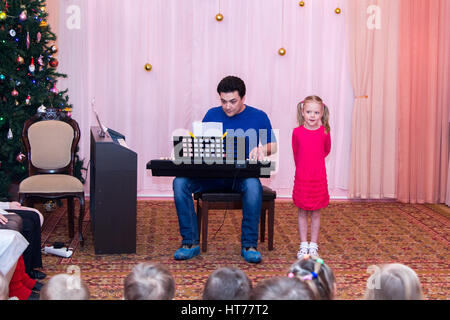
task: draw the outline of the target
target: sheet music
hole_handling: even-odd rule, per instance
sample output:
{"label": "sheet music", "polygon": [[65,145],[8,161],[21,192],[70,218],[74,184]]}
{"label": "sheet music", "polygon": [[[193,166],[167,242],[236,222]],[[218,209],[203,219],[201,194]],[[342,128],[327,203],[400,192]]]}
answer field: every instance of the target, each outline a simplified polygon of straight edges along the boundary
{"label": "sheet music", "polygon": [[94,107],[95,103],[95,97],[94,97],[91,102],[91,106],[92,112],[93,112],[97,122],[100,128],[101,132],[99,132],[99,134],[102,138],[103,137],[105,136],[108,129],[106,126],[104,126],[102,122],[101,122],[97,112],[96,111]]}
{"label": "sheet music", "polygon": [[194,122],[193,125],[193,135],[197,137],[222,137],[223,133],[223,124],[220,122]]}

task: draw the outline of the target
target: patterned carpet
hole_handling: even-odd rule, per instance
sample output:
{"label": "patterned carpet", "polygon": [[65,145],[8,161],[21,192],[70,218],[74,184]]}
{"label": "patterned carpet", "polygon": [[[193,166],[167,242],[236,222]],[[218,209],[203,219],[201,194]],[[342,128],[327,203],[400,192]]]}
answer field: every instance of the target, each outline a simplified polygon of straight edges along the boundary
{"label": "patterned carpet", "polygon": [[[284,274],[295,258],[299,246],[296,209],[291,201],[276,201],[274,251],[267,251],[267,242],[258,245],[263,257],[263,263],[256,265],[247,264],[240,256],[240,229],[241,211],[228,211],[224,217],[224,211],[210,212],[208,252],[188,261],[178,262],[173,260],[173,254],[180,244],[177,217],[173,201],[153,201],[138,201],[137,232],[137,253],[124,255],[95,255],[89,221],[89,213],[87,212],[84,226],[86,242],[82,249],[75,239],[70,246],[76,250],[71,258],[66,259],[50,255],[43,255],[44,271],[49,275],[44,283],[53,275],[65,272],[72,264],[81,268],[81,276],[88,284],[93,300],[111,300],[122,299],[123,280],[135,264],[147,261],[164,263],[172,273],[176,281],[176,299],[196,300],[201,298],[203,286],[210,273],[220,266],[235,266],[245,271],[254,284],[263,279]],[[427,299],[450,299],[450,268],[448,251],[449,245],[450,208],[440,205],[401,204],[396,202],[332,202],[328,208],[322,211],[321,230],[319,242],[321,256],[333,270],[337,279],[337,299],[362,299],[369,274],[366,269],[373,264],[398,262],[408,265],[416,271],[421,281]],[[42,240],[43,245],[50,245],[55,241],[68,241],[66,212],[63,206],[50,214],[43,212],[46,219],[43,227]],[[217,232],[223,221],[223,227]]]}

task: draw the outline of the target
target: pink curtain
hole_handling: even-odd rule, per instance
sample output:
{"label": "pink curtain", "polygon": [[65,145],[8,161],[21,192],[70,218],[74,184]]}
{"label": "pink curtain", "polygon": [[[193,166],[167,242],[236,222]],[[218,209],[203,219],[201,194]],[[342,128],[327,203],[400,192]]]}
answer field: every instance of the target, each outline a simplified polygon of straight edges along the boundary
{"label": "pink curtain", "polygon": [[[331,108],[332,150],[327,162],[329,184],[332,193],[348,189],[351,141],[351,120],[353,105],[353,93],[348,71],[345,24],[347,10],[345,2],[341,4],[342,15],[335,14],[336,0],[308,1],[303,9],[296,1],[280,0],[229,0],[221,2],[222,23],[216,22],[215,17],[219,10],[218,1],[140,0],[131,1],[113,0],[82,1],[78,0],[66,0],[59,3],[59,46],[60,70],[70,76],[59,84],[62,88],[68,87],[70,99],[74,106],[74,118],[78,120],[82,129],[81,154],[87,164],[89,160],[89,126],[95,124],[90,108],[91,99],[95,98],[97,111],[107,126],[126,135],[128,145],[138,153],[138,190],[140,196],[170,196],[172,192],[171,179],[155,178],[144,168],[148,160],[171,156],[171,135],[178,129],[190,129],[192,121],[201,120],[209,108],[220,105],[216,91],[217,83],[226,75],[242,76],[248,86],[246,102],[267,112],[274,128],[279,130],[279,152],[276,157],[280,170],[270,179],[262,182],[277,190],[280,197],[291,197],[294,169],[291,146],[291,133],[296,124],[296,104],[310,93],[320,95]],[[153,65],[152,72],[146,72],[143,67],[147,61]],[[277,54],[280,47],[286,47],[287,53],[283,58]]]}
{"label": "pink curtain", "polygon": [[420,203],[441,203],[445,202],[448,177],[449,112],[450,106],[449,83],[450,63],[450,5],[448,0],[432,0],[428,1],[412,0],[401,0],[400,39],[401,48],[399,60],[400,71],[399,78],[399,160],[398,199],[403,202]]}
{"label": "pink curtain", "polygon": [[390,0],[359,0],[348,2],[348,11],[347,18],[348,26],[349,66],[354,92],[354,102],[352,132],[351,169],[348,194],[350,198],[375,199],[396,197],[396,181],[397,129],[396,125],[397,109],[397,85],[398,26],[399,2]]}
{"label": "pink curtain", "polygon": [[58,0],[47,0],[46,3],[47,10],[48,16],[48,23],[51,27],[51,30],[58,35],[59,33],[59,7],[60,1]]}
{"label": "pink curtain", "polygon": [[447,187],[446,198],[445,202],[447,206],[450,206],[450,161],[449,159],[449,164],[447,176]]}

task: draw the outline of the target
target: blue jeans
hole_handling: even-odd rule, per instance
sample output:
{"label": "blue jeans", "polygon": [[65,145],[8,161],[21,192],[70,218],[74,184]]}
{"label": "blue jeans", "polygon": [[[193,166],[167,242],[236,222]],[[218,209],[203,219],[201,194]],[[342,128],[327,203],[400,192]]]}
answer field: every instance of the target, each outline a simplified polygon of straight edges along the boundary
{"label": "blue jeans", "polygon": [[259,231],[259,224],[262,202],[262,186],[258,178],[236,179],[198,179],[178,177],[173,180],[173,187],[175,204],[177,211],[180,231],[182,238],[182,245],[194,245],[199,244],[199,232],[192,194],[197,192],[216,191],[232,191],[241,193],[242,199],[243,214],[241,232],[241,241],[242,247],[257,247]]}

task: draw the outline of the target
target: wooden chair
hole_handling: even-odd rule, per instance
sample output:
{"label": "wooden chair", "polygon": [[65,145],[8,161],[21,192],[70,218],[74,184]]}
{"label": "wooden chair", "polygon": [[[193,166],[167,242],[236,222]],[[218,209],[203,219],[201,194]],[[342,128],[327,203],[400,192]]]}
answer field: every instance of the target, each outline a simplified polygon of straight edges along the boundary
{"label": "wooden chair", "polygon": [[74,239],[74,198],[79,200],[80,208],[78,226],[78,233],[80,244],[85,245],[82,233],[82,224],[85,211],[84,188],[80,180],[74,177],[75,152],[80,139],[80,130],[77,122],[62,112],[58,112],[54,109],[47,109],[46,113],[38,113],[25,123],[22,134],[22,141],[27,154],[29,177],[23,180],[19,186],[19,200],[22,205],[25,201],[31,207],[35,198],[46,199],[67,199],[69,237]]}
{"label": "wooden chair", "polygon": [[[207,252],[208,220],[208,210],[242,209],[241,193],[227,192],[204,192],[194,194],[194,198],[197,202],[197,219],[199,231],[201,238],[201,247],[203,252]],[[267,212],[268,228],[268,249],[269,251],[273,250],[274,220],[274,204],[276,197],[276,192],[267,187],[263,186],[263,195],[260,222],[260,241],[264,243],[265,239],[266,214]]]}

